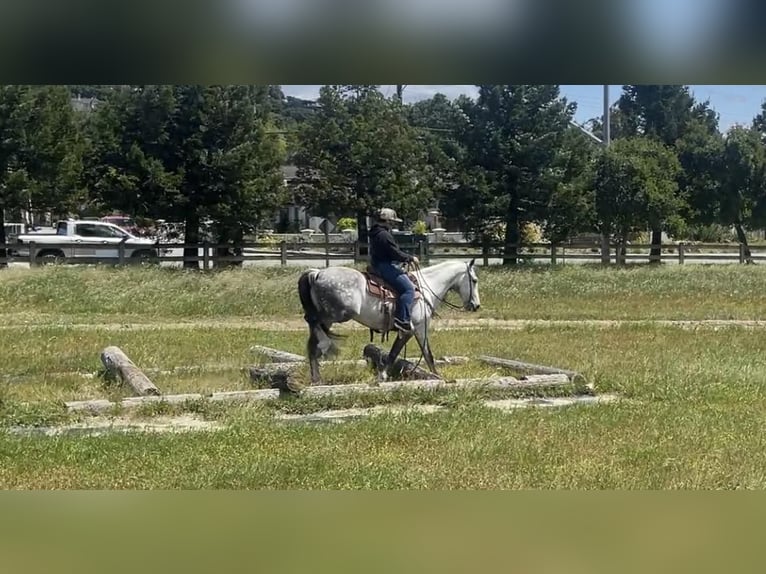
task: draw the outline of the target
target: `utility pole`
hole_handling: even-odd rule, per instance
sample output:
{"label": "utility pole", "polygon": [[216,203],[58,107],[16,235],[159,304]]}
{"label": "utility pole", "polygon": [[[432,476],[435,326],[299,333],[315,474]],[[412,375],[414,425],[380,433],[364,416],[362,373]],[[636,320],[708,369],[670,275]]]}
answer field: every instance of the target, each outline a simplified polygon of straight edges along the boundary
{"label": "utility pole", "polygon": [[[610,113],[609,94],[609,85],[603,85],[603,108],[604,112],[602,126],[603,124],[603,145],[607,148],[609,147],[611,138]],[[611,257],[610,248],[610,237],[602,232],[601,239],[601,262],[605,265],[609,265]],[[620,259],[619,255],[620,246],[617,246],[616,260],[618,263]]]}
{"label": "utility pole", "polygon": [[609,92],[609,85],[604,85],[603,88],[604,93],[603,100],[604,113],[603,128],[604,132],[603,137],[603,143],[607,148],[610,144],[611,136],[610,115]]}
{"label": "utility pole", "polygon": [[406,86],[404,85],[396,85],[396,90],[397,98],[401,104],[403,101],[403,91]]}

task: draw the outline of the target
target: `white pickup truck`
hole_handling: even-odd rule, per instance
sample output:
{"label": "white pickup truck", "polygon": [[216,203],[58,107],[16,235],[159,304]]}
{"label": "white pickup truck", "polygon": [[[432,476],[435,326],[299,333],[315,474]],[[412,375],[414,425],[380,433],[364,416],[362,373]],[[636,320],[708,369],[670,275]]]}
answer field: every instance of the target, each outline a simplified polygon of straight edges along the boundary
{"label": "white pickup truck", "polygon": [[[149,260],[157,257],[158,253],[154,240],[136,237],[125,230],[111,223],[87,220],[66,220],[57,222],[54,233],[32,233],[19,235],[12,252],[16,258],[29,258],[30,242],[35,244],[35,262],[41,264],[68,262],[77,262],[77,260],[87,260],[92,263],[96,259],[115,263],[119,260],[121,248],[125,260]],[[122,242],[124,247],[119,247]]]}

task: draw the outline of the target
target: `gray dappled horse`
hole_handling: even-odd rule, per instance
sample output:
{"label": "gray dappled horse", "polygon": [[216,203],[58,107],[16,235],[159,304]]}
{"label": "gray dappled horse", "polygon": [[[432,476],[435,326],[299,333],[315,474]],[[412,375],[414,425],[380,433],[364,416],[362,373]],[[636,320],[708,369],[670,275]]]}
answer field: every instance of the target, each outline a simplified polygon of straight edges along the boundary
{"label": "gray dappled horse", "polygon": [[[368,266],[366,272],[347,267],[337,266],[320,269],[308,269],[301,274],[298,284],[299,295],[310,333],[307,345],[312,384],[320,383],[319,358],[337,355],[339,350],[335,342],[338,335],[330,330],[332,325],[353,320],[367,327],[372,331],[385,334],[393,329],[393,319],[398,296],[394,290]],[[413,330],[411,334],[399,333],[390,351],[387,363],[380,368],[379,376],[384,379],[407,341],[414,335],[419,345],[429,370],[436,375],[436,369],[428,338],[429,321],[441,303],[456,308],[461,308],[444,300],[449,291],[458,293],[462,301],[462,308],[475,312],[481,307],[474,259],[469,262],[451,260],[410,272],[409,276],[417,287],[411,315]]]}

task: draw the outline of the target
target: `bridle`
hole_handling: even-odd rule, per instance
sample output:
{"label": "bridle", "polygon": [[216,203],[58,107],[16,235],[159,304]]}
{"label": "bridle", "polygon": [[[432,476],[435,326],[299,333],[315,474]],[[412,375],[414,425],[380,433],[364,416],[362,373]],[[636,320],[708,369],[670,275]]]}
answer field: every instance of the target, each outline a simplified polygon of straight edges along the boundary
{"label": "bridle", "polygon": [[[422,271],[419,267],[416,271],[416,275],[418,279],[419,284],[427,290],[427,292],[442,304],[455,310],[460,310],[464,308],[464,306],[454,304],[448,301],[444,298],[438,296],[428,284],[423,277]],[[472,301],[475,289],[473,279],[470,272],[470,263],[466,263],[466,272],[469,282],[469,295],[468,302]],[[438,316],[433,305],[429,304],[433,315]]]}

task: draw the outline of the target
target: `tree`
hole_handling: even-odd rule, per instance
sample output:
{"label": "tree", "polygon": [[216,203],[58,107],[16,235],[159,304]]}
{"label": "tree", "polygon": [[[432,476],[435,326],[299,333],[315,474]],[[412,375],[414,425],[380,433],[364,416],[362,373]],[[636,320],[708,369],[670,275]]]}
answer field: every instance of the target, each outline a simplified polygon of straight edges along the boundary
{"label": "tree", "polygon": [[734,226],[739,242],[745,246],[745,254],[748,262],[752,263],[744,227],[748,223],[763,225],[766,221],[766,152],[761,141],[761,135],[757,130],[740,126],[734,126],[726,133],[721,174],[721,184],[718,211],[721,224]]}
{"label": "tree", "polygon": [[760,113],[756,115],[754,119],[751,127],[761,135],[762,139],[766,140],[766,100],[764,100],[761,105],[761,109]]}
{"label": "tree", "polygon": [[595,195],[591,184],[593,163],[600,149],[600,145],[577,128],[571,127],[566,131],[562,145],[554,164],[563,175],[551,194],[547,208],[548,215],[545,222],[545,232],[552,242],[561,242],[578,233],[597,229],[597,221],[595,209]]}
{"label": "tree", "polygon": [[[695,119],[705,118],[710,119],[706,114],[708,108],[706,103],[700,108],[690,93],[687,85],[625,85],[617,104],[620,113],[621,129],[625,137],[641,136],[656,140],[673,149],[679,140],[683,138],[693,126]],[[661,229],[652,228],[652,245],[651,258],[658,262],[661,250]]]}
{"label": "tree", "polygon": [[429,191],[420,173],[424,160],[424,149],[408,122],[402,105],[394,99],[385,98],[376,86],[367,85],[345,86],[334,85],[321,87],[317,113],[303,124],[300,135],[299,152],[296,156],[299,179],[303,181],[298,193],[298,200],[318,214],[325,216],[353,216],[357,219],[359,242],[367,243],[367,218],[375,209],[388,205],[407,217],[413,215],[429,200]]}
{"label": "tree", "polygon": [[595,163],[592,185],[595,191],[595,205],[601,232],[607,235],[616,235],[619,242],[624,248],[630,233],[645,229],[670,229],[680,224],[680,215],[685,203],[679,198],[677,180],[681,167],[673,151],[658,141],[643,137],[620,139],[599,153]]}
{"label": "tree", "polygon": [[[211,218],[219,242],[241,241],[245,234],[256,228],[262,218],[279,205],[283,191],[281,169],[284,149],[279,140],[266,133],[271,119],[267,103],[268,86],[137,86],[119,93],[96,111],[90,131],[89,176],[102,204],[134,214],[184,220],[186,243],[198,243],[201,220]],[[185,257],[196,257],[197,248],[186,248]],[[198,268],[197,262],[185,261],[185,267]]]}
{"label": "tree", "polygon": [[[81,196],[82,147],[68,90],[60,86],[31,86],[7,85],[0,87],[0,218],[4,223],[6,213],[23,210],[48,211],[65,214],[76,205]],[[4,226],[0,226],[0,245],[6,242]]]}
{"label": "tree", "polygon": [[505,225],[505,247],[504,264],[516,264],[521,225],[528,222],[540,222],[546,219],[551,196],[563,180],[564,171],[556,162],[576,107],[560,96],[557,85],[479,85],[479,94],[474,106],[466,106],[472,127],[466,132],[466,144],[470,161],[475,165],[464,188],[466,213],[479,233],[495,214],[501,214]]}
{"label": "tree", "polygon": [[682,169],[679,178],[679,189],[688,202],[686,217],[688,222],[698,227],[707,227],[721,222],[719,194],[723,172],[724,139],[718,129],[718,116],[706,106],[699,106],[685,134],[675,142],[675,147]]}
{"label": "tree", "polygon": [[465,179],[466,151],[462,139],[469,126],[469,118],[457,103],[449,100],[444,94],[438,93],[430,99],[419,101],[407,107],[409,123],[414,127],[426,150],[426,160],[421,173],[423,182],[430,190],[435,200],[439,201],[442,213],[447,217],[460,217],[463,211],[458,207],[460,185]]}

